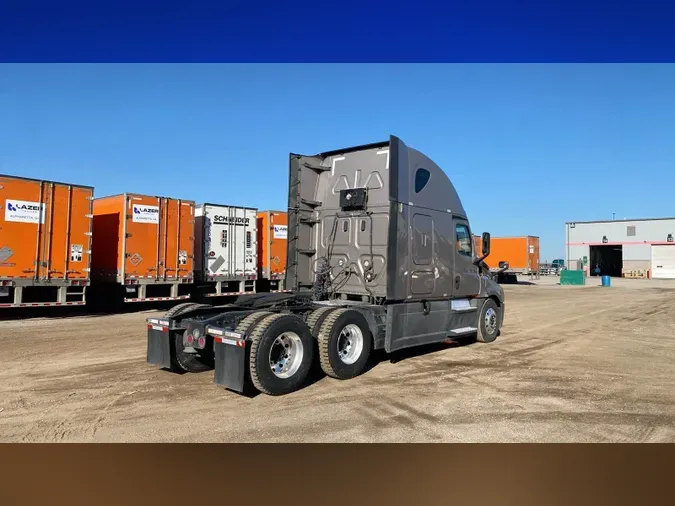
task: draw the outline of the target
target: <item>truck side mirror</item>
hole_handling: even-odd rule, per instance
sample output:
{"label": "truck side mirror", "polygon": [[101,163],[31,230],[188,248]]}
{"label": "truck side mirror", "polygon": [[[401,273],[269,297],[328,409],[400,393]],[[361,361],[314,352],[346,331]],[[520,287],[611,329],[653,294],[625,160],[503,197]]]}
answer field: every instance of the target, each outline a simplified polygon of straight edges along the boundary
{"label": "truck side mirror", "polygon": [[482,235],[482,256],[488,256],[490,252],[490,233],[485,231]]}

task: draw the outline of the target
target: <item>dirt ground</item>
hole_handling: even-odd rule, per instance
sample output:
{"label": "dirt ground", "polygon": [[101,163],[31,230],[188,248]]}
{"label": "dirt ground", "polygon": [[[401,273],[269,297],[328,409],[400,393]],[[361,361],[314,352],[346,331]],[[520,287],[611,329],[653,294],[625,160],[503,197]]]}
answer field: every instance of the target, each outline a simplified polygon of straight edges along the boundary
{"label": "dirt ground", "polygon": [[361,377],[347,381],[318,378],[301,391],[282,397],[243,397],[213,385],[212,372],[178,376],[145,364],[145,318],[157,312],[140,312],[109,316],[28,319],[0,322],[0,442],[12,442],[489,442],[675,442],[675,283],[646,280],[617,280],[613,286],[560,287],[543,278],[532,285],[505,286],[507,311],[502,335],[493,344],[438,345],[383,359]]}

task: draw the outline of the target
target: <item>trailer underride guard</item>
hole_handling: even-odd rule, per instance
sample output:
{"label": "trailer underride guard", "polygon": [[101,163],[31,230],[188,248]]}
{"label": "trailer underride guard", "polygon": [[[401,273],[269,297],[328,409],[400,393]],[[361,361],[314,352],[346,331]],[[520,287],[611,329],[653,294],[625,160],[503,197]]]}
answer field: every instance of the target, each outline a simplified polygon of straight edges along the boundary
{"label": "trailer underride guard", "polygon": [[473,251],[473,237],[464,208],[448,176],[430,159],[392,135],[390,141],[309,156],[290,154],[288,209],[288,243],[286,286],[292,293],[243,295],[230,305],[215,306],[192,303],[178,304],[162,318],[148,318],[147,362],[177,372],[200,372],[215,368],[214,383],[242,393],[248,384],[269,395],[283,395],[299,389],[305,381],[316,356],[323,371],[330,377],[344,380],[362,374],[373,350],[382,349],[388,352],[474,334],[480,342],[495,341],[504,319],[504,293],[483,261],[490,251],[490,235],[484,232],[481,253]]}

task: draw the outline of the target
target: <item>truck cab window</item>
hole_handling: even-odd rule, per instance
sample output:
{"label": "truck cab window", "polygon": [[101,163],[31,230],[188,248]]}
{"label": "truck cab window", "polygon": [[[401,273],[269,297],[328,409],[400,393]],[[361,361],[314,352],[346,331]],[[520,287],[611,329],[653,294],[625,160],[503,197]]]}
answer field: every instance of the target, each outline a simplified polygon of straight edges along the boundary
{"label": "truck cab window", "polygon": [[461,255],[469,257],[472,257],[472,238],[469,230],[467,226],[463,224],[456,224],[456,244],[457,252]]}
{"label": "truck cab window", "polygon": [[416,171],[415,180],[415,193],[419,193],[427,184],[430,178],[430,173],[427,169],[420,168]]}

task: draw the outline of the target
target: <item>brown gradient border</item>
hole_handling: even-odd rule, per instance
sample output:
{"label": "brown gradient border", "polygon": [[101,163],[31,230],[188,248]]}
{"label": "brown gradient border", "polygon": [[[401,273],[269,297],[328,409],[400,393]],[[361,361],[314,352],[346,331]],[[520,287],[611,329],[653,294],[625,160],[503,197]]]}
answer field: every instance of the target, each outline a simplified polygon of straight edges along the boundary
{"label": "brown gradient border", "polygon": [[126,505],[159,503],[191,505],[212,504],[227,506],[250,504],[373,505],[471,504],[479,506],[503,504],[547,506],[557,504],[572,506],[582,503],[630,504],[637,505],[672,504],[671,476],[675,468],[675,445],[664,444],[298,444],[0,444],[0,505]]}

